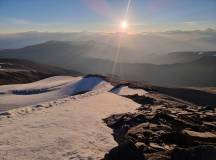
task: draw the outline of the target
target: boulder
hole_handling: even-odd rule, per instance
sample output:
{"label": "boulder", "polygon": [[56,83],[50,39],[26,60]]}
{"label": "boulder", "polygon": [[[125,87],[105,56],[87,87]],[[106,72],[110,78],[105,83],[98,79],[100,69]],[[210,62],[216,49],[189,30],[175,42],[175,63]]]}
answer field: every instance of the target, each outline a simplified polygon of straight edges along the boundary
{"label": "boulder", "polygon": [[145,157],[141,150],[136,147],[137,146],[130,142],[129,142],[122,144],[112,149],[109,153],[105,155],[104,160],[145,160]]}
{"label": "boulder", "polygon": [[190,141],[199,141],[212,143],[216,143],[216,134],[214,134],[210,132],[198,132],[186,129],[185,128],[182,132],[182,133],[185,137],[186,138]]}

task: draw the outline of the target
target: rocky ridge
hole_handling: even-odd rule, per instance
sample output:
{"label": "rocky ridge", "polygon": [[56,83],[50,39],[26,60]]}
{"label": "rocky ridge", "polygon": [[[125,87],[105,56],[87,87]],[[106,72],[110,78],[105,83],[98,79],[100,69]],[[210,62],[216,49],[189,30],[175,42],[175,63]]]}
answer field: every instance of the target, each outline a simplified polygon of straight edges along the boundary
{"label": "rocky ridge", "polygon": [[153,91],[146,95],[131,95],[126,97],[142,105],[135,113],[115,114],[103,120],[109,127],[113,129],[113,136],[118,144],[118,146],[112,149],[109,153],[105,155],[105,160],[159,160],[216,160],[216,107],[211,105],[199,106],[192,103]]}

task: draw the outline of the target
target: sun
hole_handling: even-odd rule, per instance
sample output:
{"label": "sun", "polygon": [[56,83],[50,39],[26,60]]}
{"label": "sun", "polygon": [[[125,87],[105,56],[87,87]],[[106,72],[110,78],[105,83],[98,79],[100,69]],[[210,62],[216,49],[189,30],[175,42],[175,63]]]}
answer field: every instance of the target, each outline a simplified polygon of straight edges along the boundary
{"label": "sun", "polygon": [[127,21],[123,20],[121,23],[121,28],[124,29],[128,28],[128,24]]}

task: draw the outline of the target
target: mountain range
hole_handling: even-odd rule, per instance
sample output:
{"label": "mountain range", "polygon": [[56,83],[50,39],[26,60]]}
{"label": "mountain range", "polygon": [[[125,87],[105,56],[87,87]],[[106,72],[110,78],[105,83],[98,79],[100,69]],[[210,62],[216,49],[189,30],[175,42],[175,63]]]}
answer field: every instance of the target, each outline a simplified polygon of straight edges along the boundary
{"label": "mountain range", "polygon": [[76,76],[81,74],[77,72],[72,70],[68,70],[53,66],[49,65],[42,64],[33,62],[28,60],[14,59],[4,59],[0,58],[0,85],[10,84],[17,83],[26,83],[35,81],[43,79],[48,77],[60,75],[69,75]]}
{"label": "mountain range", "polygon": [[[132,60],[132,63],[129,59],[136,59],[132,52],[126,48],[121,48],[121,52],[116,59],[116,47],[111,45],[107,45],[103,43],[94,41],[49,41],[44,43],[25,47],[18,49],[8,49],[0,51],[0,58],[9,58],[30,60],[37,63],[56,66],[62,68],[69,70],[73,70],[85,74],[117,75],[121,79],[133,80],[165,86],[216,86],[216,52],[212,51],[186,52],[176,52],[163,55],[156,55],[152,54],[148,55],[143,55],[143,62],[141,63]],[[124,50],[128,50],[124,54]],[[120,58],[124,56],[124,59]]]}

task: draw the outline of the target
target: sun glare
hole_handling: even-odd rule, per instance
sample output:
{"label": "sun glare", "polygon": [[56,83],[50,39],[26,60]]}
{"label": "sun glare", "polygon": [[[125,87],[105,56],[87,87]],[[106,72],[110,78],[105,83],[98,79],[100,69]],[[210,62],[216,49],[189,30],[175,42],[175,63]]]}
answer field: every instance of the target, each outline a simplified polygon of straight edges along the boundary
{"label": "sun glare", "polygon": [[128,28],[128,25],[127,20],[126,22],[125,20],[121,22],[121,28],[124,29]]}

